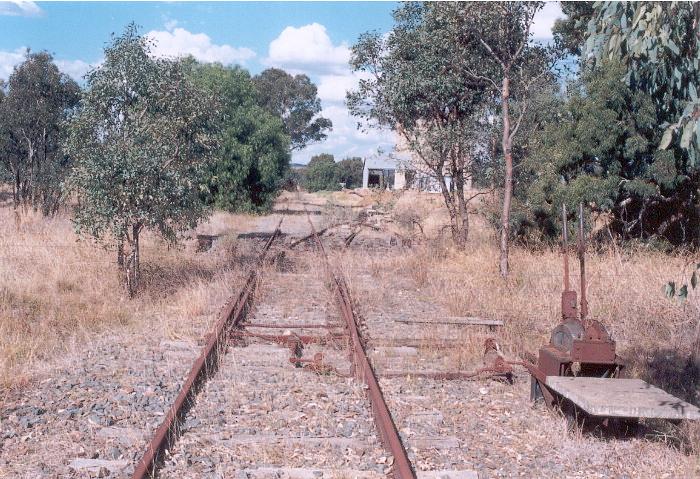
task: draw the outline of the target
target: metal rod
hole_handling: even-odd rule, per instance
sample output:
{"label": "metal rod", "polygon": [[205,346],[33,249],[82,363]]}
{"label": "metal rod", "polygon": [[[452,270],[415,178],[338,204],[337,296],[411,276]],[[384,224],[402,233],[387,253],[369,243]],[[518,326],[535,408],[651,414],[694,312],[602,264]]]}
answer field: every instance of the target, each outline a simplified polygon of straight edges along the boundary
{"label": "metal rod", "polygon": [[578,233],[577,242],[580,267],[580,287],[581,291],[580,302],[580,319],[583,321],[587,316],[588,310],[588,306],[586,292],[585,252],[586,248],[585,240],[584,215],[583,203],[579,203]]}
{"label": "metal rod", "polygon": [[563,279],[564,283],[564,290],[569,292],[570,288],[569,269],[568,246],[568,234],[567,219],[566,206],[564,203],[562,206],[562,214],[563,236],[562,250],[563,254],[564,268],[564,275]]}

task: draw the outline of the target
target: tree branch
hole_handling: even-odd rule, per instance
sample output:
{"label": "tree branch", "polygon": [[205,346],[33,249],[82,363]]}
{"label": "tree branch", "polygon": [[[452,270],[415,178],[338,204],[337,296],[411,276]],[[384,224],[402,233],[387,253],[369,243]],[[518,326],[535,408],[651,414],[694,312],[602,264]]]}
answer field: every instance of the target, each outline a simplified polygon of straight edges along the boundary
{"label": "tree branch", "polygon": [[464,201],[469,202],[479,196],[489,194],[494,192],[495,190],[496,192],[497,187],[492,187],[491,189],[484,191],[479,192],[471,196]]}
{"label": "tree branch", "polygon": [[479,41],[487,50],[492,57],[500,64],[504,71],[506,70],[506,65],[502,60],[502,59],[498,57],[490,46],[481,38],[480,37]]}
{"label": "tree branch", "polygon": [[527,24],[525,33],[524,40],[520,45],[518,49],[512,58],[512,60],[516,60],[522,52],[522,51],[529,40],[529,34],[532,23],[534,16],[532,17],[531,18],[528,14],[526,21]]}
{"label": "tree branch", "polygon": [[499,86],[491,78],[481,75],[479,75],[475,73],[469,69],[465,67],[462,67],[463,71],[469,75],[472,79],[479,80],[487,82],[491,84],[495,90],[499,90]]}
{"label": "tree branch", "polygon": [[528,101],[521,104],[524,105],[520,108],[520,112],[517,120],[515,125],[509,133],[509,140],[513,141],[512,140],[517,133],[521,125],[521,123],[530,105],[530,101]]}

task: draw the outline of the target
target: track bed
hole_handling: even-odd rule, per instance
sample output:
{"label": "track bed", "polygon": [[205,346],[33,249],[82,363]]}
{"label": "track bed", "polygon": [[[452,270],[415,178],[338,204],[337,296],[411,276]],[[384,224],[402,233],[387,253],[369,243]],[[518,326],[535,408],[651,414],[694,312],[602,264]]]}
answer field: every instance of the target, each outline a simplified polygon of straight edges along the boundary
{"label": "track bed", "polygon": [[[245,337],[243,344],[231,345],[215,377],[208,381],[187,418],[184,433],[168,457],[161,471],[162,477],[244,477],[383,477],[391,461],[379,442],[363,387],[354,379],[333,374],[318,374],[290,363],[291,349],[254,337]],[[248,324],[312,325],[339,324],[340,320],[320,274],[312,273],[308,261],[313,259],[313,253],[300,253],[291,259],[294,272],[266,271],[258,291],[254,313],[248,315]],[[307,345],[302,353],[304,358],[322,350],[325,361],[341,371],[349,372],[350,364],[342,345]],[[291,329],[253,327],[244,327],[247,333],[276,334],[292,333]],[[320,335],[328,334],[326,328],[293,329],[293,333]]]}

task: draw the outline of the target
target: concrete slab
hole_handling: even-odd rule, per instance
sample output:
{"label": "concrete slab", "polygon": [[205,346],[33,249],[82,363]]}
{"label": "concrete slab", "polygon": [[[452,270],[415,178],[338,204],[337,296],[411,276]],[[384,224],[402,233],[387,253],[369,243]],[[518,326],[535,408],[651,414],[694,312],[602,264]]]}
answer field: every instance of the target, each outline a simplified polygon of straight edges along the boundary
{"label": "concrete slab", "polygon": [[546,385],[581,408],[588,413],[595,416],[637,418],[653,418],[677,420],[684,419],[696,420],[700,418],[700,409],[675,397],[670,394],[639,379],[612,379],[581,377],[569,377],[547,376]]}

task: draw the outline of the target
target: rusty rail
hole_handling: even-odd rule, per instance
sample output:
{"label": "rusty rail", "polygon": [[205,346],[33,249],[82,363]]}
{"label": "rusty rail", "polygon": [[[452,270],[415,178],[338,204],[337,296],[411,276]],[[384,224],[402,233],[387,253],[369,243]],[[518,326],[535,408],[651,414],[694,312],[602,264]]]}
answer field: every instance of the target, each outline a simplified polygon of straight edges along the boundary
{"label": "rusty rail", "polygon": [[351,297],[346,283],[342,275],[333,270],[324,247],[318,235],[309,215],[307,215],[314,241],[324,260],[325,269],[333,287],[336,302],[349,331],[352,360],[355,376],[366,384],[372,411],[380,437],[384,445],[394,456],[393,475],[395,479],[416,479],[416,474],[401,440],[397,429],[384,398],[375,373],[368,359],[360,335]]}
{"label": "rusty rail", "polygon": [[166,450],[173,445],[181,433],[180,427],[187,413],[193,404],[197,393],[201,388],[207,378],[214,374],[218,367],[218,357],[224,352],[231,329],[244,319],[249,309],[258,280],[258,269],[262,264],[269,249],[275,239],[280,233],[281,219],[275,230],[266,243],[259,257],[257,265],[250,272],[246,281],[235,302],[229,302],[223,310],[213,332],[209,335],[206,345],[192,367],[179,393],[164,419],[147,446],[146,452],[137,465],[133,474],[132,479],[142,479],[155,476],[158,467],[162,461]]}

